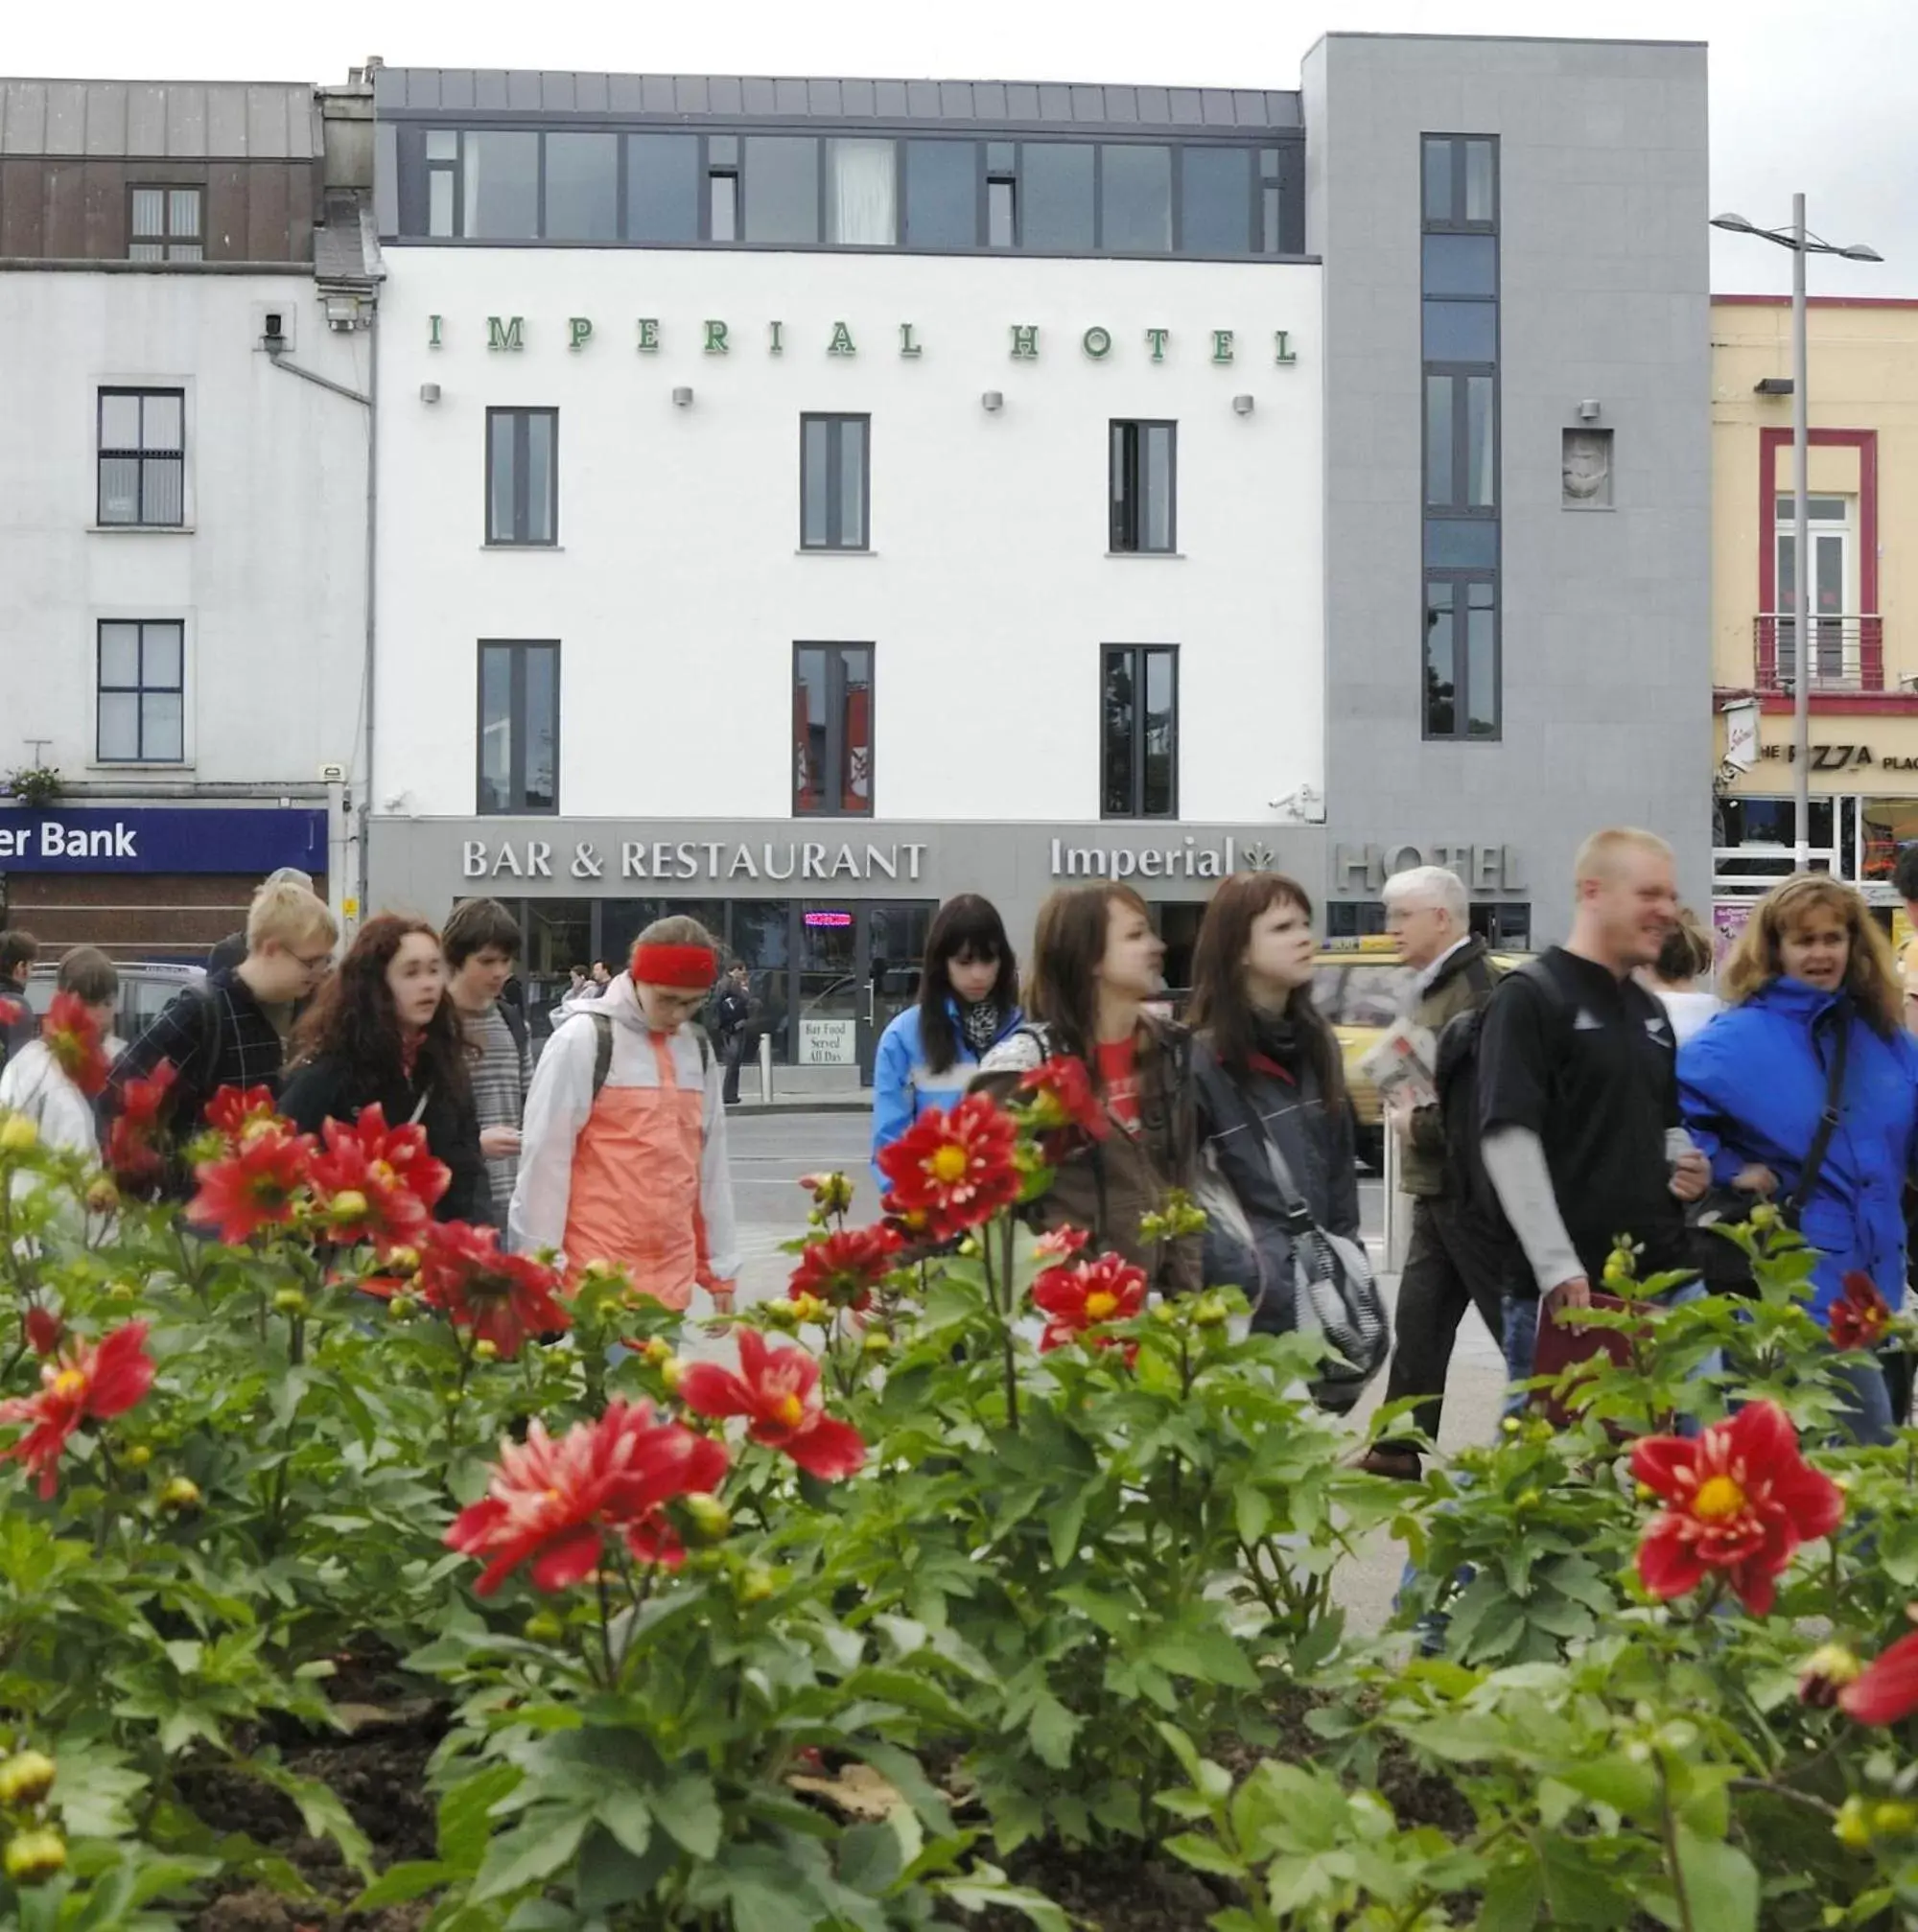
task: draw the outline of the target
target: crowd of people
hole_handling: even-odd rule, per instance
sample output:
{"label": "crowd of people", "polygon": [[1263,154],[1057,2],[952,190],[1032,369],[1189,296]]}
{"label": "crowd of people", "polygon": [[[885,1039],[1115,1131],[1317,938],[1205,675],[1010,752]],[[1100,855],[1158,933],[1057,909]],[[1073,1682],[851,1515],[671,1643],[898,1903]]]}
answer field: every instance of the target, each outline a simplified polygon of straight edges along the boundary
{"label": "crowd of people", "polygon": [[[1339,1042],[1313,1000],[1314,906],[1302,886],[1276,873],[1239,873],[1219,883],[1203,916],[1183,1020],[1162,1003],[1164,949],[1141,896],[1110,880],[1058,889],[1041,907],[1022,974],[1000,913],[977,894],[949,899],[933,919],[916,1004],[891,1021],[877,1048],[872,1140],[875,1169],[922,1115],[976,1090],[1004,1098],[1053,1061],[1083,1066],[1096,1123],[1056,1142],[1053,1184],[1027,1211],[1041,1228],[1073,1227],[1138,1268],[1164,1296],[1240,1288],[1259,1330],[1325,1329],[1355,1361],[1322,1385],[1330,1406],[1348,1406],[1392,1347],[1386,1397],[1408,1420],[1364,1457],[1376,1474],[1414,1478],[1438,1430],[1456,1334],[1473,1307],[1502,1343],[1512,1382],[1532,1374],[1543,1326],[1588,1301],[1621,1243],[1677,1297],[1750,1289],[1741,1251],[1711,1229],[1770,1200],[1819,1252],[1812,1312],[1821,1316],[1860,1273],[1896,1309],[1906,1286],[1906,1186],[1918,1153],[1918,1045],[1891,947],[1855,889],[1823,874],[1792,877],[1756,903],[1712,990],[1712,941],[1678,901],[1672,850],[1649,832],[1600,831],[1578,855],[1568,941],[1506,970],[1470,930],[1463,884],[1438,867],[1399,873],[1386,887],[1388,923],[1413,977],[1405,1018],[1434,1044],[1428,1080],[1390,1101],[1413,1225],[1389,1338],[1362,1241],[1353,1123]],[[442,929],[388,913],[366,920],[335,964],[339,926],[304,874],[276,873],[255,895],[245,929],[129,1043],[111,1040],[117,970],[97,948],[75,948],[57,969],[65,1025],[83,1013],[111,1066],[97,1098],[82,1091],[24,1009],[32,937],[0,932],[0,1106],[29,1114],[51,1144],[82,1151],[101,1144],[133,1083],[171,1066],[166,1123],[175,1147],[190,1141],[221,1087],[263,1088],[304,1132],[378,1104],[389,1126],[415,1124],[452,1176],[439,1215],[499,1226],[514,1248],[555,1251],[567,1272],[608,1262],[667,1306],[731,1309],[739,1267],[726,1118],[757,1015],[748,975],[692,918],[654,920],[619,971],[578,969],[539,1056],[514,991],[523,936],[504,905],[463,901]],[[1852,1432],[1882,1441],[1905,1410],[1897,1364],[1854,1355],[1841,1363]],[[1164,1207],[1182,1191],[1205,1214],[1168,1225]],[[1899,873],[1918,900],[1918,851]]]}

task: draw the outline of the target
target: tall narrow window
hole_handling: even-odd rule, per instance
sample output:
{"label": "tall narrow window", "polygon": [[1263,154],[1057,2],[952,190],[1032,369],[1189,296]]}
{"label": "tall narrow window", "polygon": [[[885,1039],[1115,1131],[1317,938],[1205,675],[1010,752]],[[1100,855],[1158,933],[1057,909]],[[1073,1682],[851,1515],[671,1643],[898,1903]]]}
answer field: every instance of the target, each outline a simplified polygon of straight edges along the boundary
{"label": "tall narrow window", "polygon": [[820,162],[818,139],[810,136],[747,136],[744,142],[744,240],[750,243],[816,244],[820,239]]}
{"label": "tall narrow window", "polygon": [[795,645],[793,695],[794,810],[796,816],[871,816],[873,812],[873,647],[869,644],[802,643]]}
{"label": "tall narrow window", "polygon": [[699,136],[690,134],[635,132],[626,136],[626,236],[631,241],[650,243],[682,243],[699,239]]}
{"label": "tall narrow window", "polygon": [[1482,136],[1428,135],[1422,139],[1422,291],[1424,499],[1422,658],[1424,734],[1438,739],[1495,739],[1502,731],[1502,673],[1499,604],[1499,259],[1496,142]]}
{"label": "tall narrow window", "polygon": [[97,720],[97,757],[103,762],[179,762],[183,757],[183,624],[178,621],[103,621],[98,625]]}
{"label": "tall narrow window", "polygon": [[1177,650],[1174,646],[1110,645],[1105,648],[1102,687],[1102,817],[1126,818],[1177,818]]}
{"label": "tall narrow window", "polygon": [[978,244],[978,149],[974,142],[949,140],[923,140],[904,143],[904,241],[914,248],[972,248]]}
{"label": "tall narrow window", "polygon": [[551,813],[557,811],[560,646],[555,642],[481,642],[479,649],[478,810],[482,814]]}
{"label": "tall narrow window", "polygon": [[827,241],[832,245],[893,246],[898,239],[896,145],[888,139],[830,139],[826,142],[827,175]]}
{"label": "tall narrow window", "polygon": [[553,546],[556,542],[557,479],[556,469],[557,409],[491,408],[487,413],[487,544],[493,546]]}
{"label": "tall narrow window", "polygon": [[869,547],[868,484],[870,420],[868,416],[803,415],[801,481],[802,548],[812,550],[863,550]]}
{"label": "tall narrow window", "polygon": [[1170,554],[1176,550],[1176,425],[1170,422],[1117,420],[1111,423],[1110,470],[1110,550],[1114,553]]}
{"label": "tall narrow window", "polygon": [[203,258],[203,189],[199,187],[136,186],[130,190],[129,260],[153,262],[200,262]]}
{"label": "tall narrow window", "polygon": [[739,239],[739,141],[737,135],[713,135],[707,138],[707,190],[708,237],[714,242],[734,242]]}
{"label": "tall narrow window", "polygon": [[428,193],[428,237],[450,240],[460,232],[457,219],[459,135],[456,129],[428,129],[425,136]]}
{"label": "tall narrow window", "polygon": [[98,396],[98,472],[97,519],[100,524],[175,527],[183,524],[184,436],[184,391],[177,389],[102,389]]}

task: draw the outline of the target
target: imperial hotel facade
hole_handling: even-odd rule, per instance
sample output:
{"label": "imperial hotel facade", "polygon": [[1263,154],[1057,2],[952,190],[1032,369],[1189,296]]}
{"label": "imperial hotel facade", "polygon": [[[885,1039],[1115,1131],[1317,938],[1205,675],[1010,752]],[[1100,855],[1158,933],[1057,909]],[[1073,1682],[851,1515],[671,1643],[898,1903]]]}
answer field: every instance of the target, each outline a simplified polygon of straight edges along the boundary
{"label": "imperial hotel facade", "polygon": [[1665,831],[1705,890],[1710,710],[1705,56],[1700,46],[1331,35],[1308,56],[1298,91],[380,69],[375,78],[375,209],[386,278],[379,314],[378,540],[368,900],[441,916],[456,898],[489,893],[523,909],[536,1009],[574,961],[617,957],[658,913],[693,911],[753,969],[784,1058],[859,1077],[912,976],[937,901],[967,888],[993,896],[1020,943],[1046,891],[1081,876],[1126,878],[1155,905],[1178,985],[1211,882],[1232,869],[1281,868],[1323,900],[1335,934],[1371,930],[1388,873],[1428,860],[1461,870],[1482,928],[1513,944],[1563,933],[1571,854],[1586,829],[1621,818]]}

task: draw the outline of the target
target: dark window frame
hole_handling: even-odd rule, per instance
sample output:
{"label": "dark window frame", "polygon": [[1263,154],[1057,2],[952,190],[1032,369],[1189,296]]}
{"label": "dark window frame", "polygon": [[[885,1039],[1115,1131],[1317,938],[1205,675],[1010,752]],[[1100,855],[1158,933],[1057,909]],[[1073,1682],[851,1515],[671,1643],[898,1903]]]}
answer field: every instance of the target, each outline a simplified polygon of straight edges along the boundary
{"label": "dark window frame", "polygon": [[[205,260],[206,220],[206,188],[203,183],[141,181],[127,184],[127,260],[168,263],[199,263]],[[141,235],[135,232],[134,210],[137,197],[144,192],[162,195],[163,221],[159,235]],[[191,236],[174,228],[174,198],[177,194],[192,194],[197,211],[197,228]],[[158,248],[158,254],[142,255],[135,252],[140,247]]]}
{"label": "dark window frame", "polygon": [[[97,619],[95,671],[96,700],[95,760],[103,764],[181,764],[186,761],[185,664],[185,624],[182,618],[121,618]],[[104,749],[102,730],[103,700],[109,695],[133,695],[136,702],[136,739],[139,749],[131,758],[110,755]],[[162,696],[171,694],[179,698],[178,750],[171,756],[151,755],[146,749],[147,726],[145,699],[150,695]],[[108,685],[105,680],[103,658],[105,632],[109,625],[131,625],[138,633],[135,685]],[[177,680],[173,686],[146,681],[145,646],[147,631],[165,629],[174,632],[178,668]]]}
{"label": "dark window frame", "polygon": [[[484,544],[487,548],[555,548],[559,543],[558,517],[559,479],[558,407],[547,406],[528,407],[498,406],[486,408],[483,483]],[[539,539],[518,533],[529,528],[530,497],[529,463],[530,421],[541,415],[550,420],[550,447],[547,511],[550,536]],[[513,532],[503,536],[495,529],[493,478],[496,428],[503,418],[512,424],[514,477]]]}
{"label": "dark window frame", "polygon": [[[96,524],[104,528],[182,528],[186,526],[185,456],[187,431],[184,388],[108,384],[96,389]],[[104,467],[108,460],[136,461],[139,465],[139,515],[129,519],[111,519],[106,516]],[[107,397],[130,396],[141,400],[141,446],[131,449],[107,446],[105,441],[105,415]],[[177,450],[150,450],[144,447],[145,402],[153,398],[168,398],[177,404],[180,431]],[[176,465],[179,515],[172,518],[147,516],[148,466],[168,463]]]}
{"label": "dark window frame", "polygon": [[[1100,717],[1099,796],[1101,821],[1158,823],[1177,820],[1180,815],[1180,645],[1173,643],[1108,643],[1101,645],[1099,694]],[[1168,807],[1163,813],[1145,810],[1147,738],[1144,716],[1148,659],[1156,654],[1169,659],[1171,673],[1170,735],[1167,777]],[[1110,809],[1108,788],[1109,695],[1114,663],[1124,659],[1133,680],[1134,714],[1128,757],[1127,797],[1129,808],[1120,812]]]}
{"label": "dark window frame", "polygon": [[[482,817],[532,816],[554,817],[560,813],[562,736],[562,644],[558,639],[512,639],[480,638],[475,659],[477,709],[476,754],[476,815]],[[550,652],[552,731],[552,802],[543,805],[527,803],[526,759],[528,667],[534,652]],[[485,772],[486,670],[488,651],[508,651],[508,719],[512,729],[506,782],[509,802],[503,806],[488,805]]]}
{"label": "dark window frame", "polygon": [[[1420,676],[1426,687],[1422,701],[1426,740],[1434,742],[1496,743],[1503,736],[1503,629],[1498,570],[1425,566],[1421,573],[1421,594],[1425,630],[1421,642]],[[1474,707],[1469,677],[1469,612],[1468,592],[1473,585],[1488,586],[1492,594],[1491,731],[1479,733],[1470,729]],[[1441,733],[1433,727],[1428,676],[1436,608],[1431,599],[1431,588],[1440,582],[1453,590],[1453,729]],[[1467,613],[1466,627],[1460,628],[1460,614]]]}
{"label": "dark window frame", "polygon": [[[800,464],[800,549],[807,552],[867,552],[871,551],[872,492],[871,413],[842,412],[802,412]],[[826,540],[820,543],[807,542],[807,427],[814,424],[826,425],[828,447],[827,472]],[[855,541],[846,541],[841,461],[845,433],[849,426],[856,426],[860,443],[861,496],[859,524]]]}
{"label": "dark window frame", "polygon": [[[1429,519],[1497,521],[1500,513],[1499,387],[1496,364],[1428,361],[1423,366],[1423,382],[1443,381],[1450,384],[1451,455],[1448,496],[1437,500],[1429,495],[1431,479],[1430,413],[1425,409],[1422,420],[1422,484],[1425,516]],[[1469,502],[1470,484],[1469,378],[1490,381],[1489,431],[1492,454],[1490,482],[1491,501],[1482,504]],[[1421,386],[1421,407],[1425,400]]]}
{"label": "dark window frame", "polygon": [[[1108,427],[1109,477],[1108,496],[1108,553],[1113,555],[1178,555],[1178,509],[1179,442],[1177,418],[1111,418]],[[1143,541],[1150,523],[1144,487],[1146,431],[1159,429],[1168,431],[1166,543],[1160,547]]]}
{"label": "dark window frame", "polygon": [[[801,652],[817,650],[825,654],[826,687],[826,736],[820,803],[805,805],[797,760],[798,744],[788,744],[789,777],[794,818],[873,819],[877,816],[877,651],[875,641],[806,639],[793,641],[790,664],[791,689],[795,699],[804,687],[801,676]],[[845,724],[848,656],[863,653],[866,689],[868,693],[866,799],[864,808],[848,808],[844,803],[851,773],[847,760]]]}

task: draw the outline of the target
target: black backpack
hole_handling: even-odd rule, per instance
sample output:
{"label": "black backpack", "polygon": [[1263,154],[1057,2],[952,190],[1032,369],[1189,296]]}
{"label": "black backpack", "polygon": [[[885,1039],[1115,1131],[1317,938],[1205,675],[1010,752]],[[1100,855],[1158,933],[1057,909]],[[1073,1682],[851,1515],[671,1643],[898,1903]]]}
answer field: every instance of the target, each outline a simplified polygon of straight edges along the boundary
{"label": "black backpack", "polygon": [[[1484,1015],[1490,1003],[1489,998],[1454,1016],[1443,1028],[1437,1046],[1435,1075],[1445,1145],[1446,1193],[1485,1238],[1516,1248],[1516,1240],[1483,1162],[1479,1118],[1478,1049]],[[1514,967],[1498,981],[1500,987],[1521,977],[1544,991],[1555,1025],[1561,1017],[1568,1029],[1576,1013],[1560,983],[1543,959],[1533,959]]]}
{"label": "black backpack", "polygon": [[[602,1013],[590,1013],[589,1016],[596,1028],[596,1050],[591,1097],[596,1101],[609,1077],[613,1047],[613,1022],[611,1016]],[[702,1079],[710,1072],[713,1057],[709,1036],[703,1026],[694,1023],[693,1031],[700,1056]]]}

